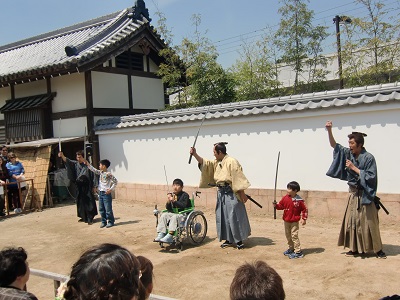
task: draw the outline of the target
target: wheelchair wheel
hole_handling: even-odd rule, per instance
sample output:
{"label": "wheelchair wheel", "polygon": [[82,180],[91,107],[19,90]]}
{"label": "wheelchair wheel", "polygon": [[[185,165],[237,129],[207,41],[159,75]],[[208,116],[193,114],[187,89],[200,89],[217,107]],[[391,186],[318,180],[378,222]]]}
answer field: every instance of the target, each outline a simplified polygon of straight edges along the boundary
{"label": "wheelchair wheel", "polygon": [[202,213],[200,212],[195,212],[194,214],[190,216],[190,219],[187,226],[188,226],[188,234],[191,240],[194,244],[198,244],[202,242],[205,238],[207,233],[207,223],[206,219]]}

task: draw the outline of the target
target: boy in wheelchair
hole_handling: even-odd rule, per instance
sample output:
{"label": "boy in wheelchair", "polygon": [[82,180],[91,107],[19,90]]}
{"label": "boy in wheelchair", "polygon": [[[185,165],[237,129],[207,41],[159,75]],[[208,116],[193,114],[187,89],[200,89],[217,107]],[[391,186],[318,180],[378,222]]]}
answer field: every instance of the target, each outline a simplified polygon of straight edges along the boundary
{"label": "boy in wheelchair", "polygon": [[159,223],[157,227],[157,236],[154,240],[154,242],[172,243],[175,230],[178,228],[179,215],[177,212],[184,210],[191,207],[191,202],[187,193],[183,191],[183,181],[180,179],[175,179],[173,182],[173,193],[168,193],[168,199],[166,203],[166,207],[167,211],[162,213]]}

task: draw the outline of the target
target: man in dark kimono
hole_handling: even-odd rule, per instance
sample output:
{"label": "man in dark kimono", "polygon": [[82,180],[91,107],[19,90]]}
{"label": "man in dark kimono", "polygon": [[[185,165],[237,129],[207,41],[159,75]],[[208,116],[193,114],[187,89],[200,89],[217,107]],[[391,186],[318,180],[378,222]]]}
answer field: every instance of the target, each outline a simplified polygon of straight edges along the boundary
{"label": "man in dark kimono", "polygon": [[78,194],[76,202],[77,206],[77,214],[80,219],[79,221],[87,223],[92,226],[94,216],[97,215],[97,209],[95,201],[93,194],[93,188],[97,187],[97,182],[94,177],[93,173],[89,171],[89,170],[84,162],[84,152],[81,150],[76,152],[76,160],[71,160],[64,156],[63,152],[59,152],[58,156],[61,157],[65,164],[68,172],[68,176],[70,180],[76,184],[78,190]]}
{"label": "man in dark kimono", "polygon": [[191,147],[190,152],[198,162],[201,173],[200,188],[206,188],[212,186],[218,186],[216,210],[216,224],[218,237],[220,241],[225,240],[224,244],[221,244],[221,248],[230,247],[234,242],[239,250],[244,248],[243,241],[251,234],[251,230],[249,221],[244,203],[248,200],[244,190],[248,188],[250,184],[243,172],[241,165],[236,159],[229,156],[226,152],[226,143],[218,143],[214,145],[214,152],[215,160],[210,160],[204,159],[198,155],[195,148]]}
{"label": "man in dark kimono", "polygon": [[331,146],[334,150],[332,164],[327,173],[328,176],[347,181],[349,186],[349,198],[337,245],[347,247],[351,250],[346,253],[346,256],[355,256],[372,251],[376,254],[378,258],[386,258],[385,254],[382,250],[382,244],[379,227],[378,208],[374,201],[377,189],[377,168],[374,156],[364,149],[364,138],[365,134],[358,132],[354,132],[348,135],[349,148],[344,147],[336,142],[332,133],[332,122],[328,120],[325,126],[328,132],[329,141]]}

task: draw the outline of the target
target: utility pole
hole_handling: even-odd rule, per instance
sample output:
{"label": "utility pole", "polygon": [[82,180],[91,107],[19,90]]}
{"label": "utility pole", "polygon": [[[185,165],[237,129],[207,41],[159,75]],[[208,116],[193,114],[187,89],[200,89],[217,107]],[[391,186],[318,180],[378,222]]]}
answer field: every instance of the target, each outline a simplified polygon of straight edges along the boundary
{"label": "utility pole", "polygon": [[336,15],[333,21],[335,23],[336,27],[337,47],[338,62],[338,66],[339,72],[338,70],[339,78],[339,88],[343,90],[344,84],[344,83],[342,71],[342,67],[341,50],[340,28],[340,23],[345,23],[349,24],[351,23],[351,19],[349,17]]}

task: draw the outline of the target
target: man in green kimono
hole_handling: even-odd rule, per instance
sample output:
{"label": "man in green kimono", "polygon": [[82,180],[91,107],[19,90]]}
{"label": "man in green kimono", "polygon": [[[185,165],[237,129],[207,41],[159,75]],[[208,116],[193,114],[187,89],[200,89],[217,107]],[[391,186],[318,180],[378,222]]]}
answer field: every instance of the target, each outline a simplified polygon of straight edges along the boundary
{"label": "man in green kimono", "polygon": [[244,203],[248,200],[244,191],[251,185],[243,173],[240,163],[235,159],[229,156],[226,152],[226,143],[216,143],[213,149],[215,160],[207,160],[198,155],[195,148],[190,148],[190,153],[198,162],[201,173],[200,188],[207,188],[211,186],[218,186],[216,210],[216,224],[219,241],[226,240],[220,247],[223,248],[236,244],[237,249],[244,249],[243,241],[251,234],[251,229]]}
{"label": "man in green kimono", "polygon": [[346,253],[346,256],[355,256],[372,251],[376,254],[378,258],[386,258],[385,254],[382,250],[382,244],[379,227],[378,208],[374,201],[377,189],[377,168],[375,159],[373,155],[366,151],[364,147],[364,138],[365,134],[358,132],[354,132],[348,135],[349,148],[336,143],[332,133],[332,121],[327,121],[325,126],[328,132],[329,142],[334,151],[332,164],[327,173],[328,176],[347,181],[349,186],[349,198],[337,245],[347,247],[351,250]]}

